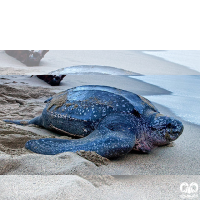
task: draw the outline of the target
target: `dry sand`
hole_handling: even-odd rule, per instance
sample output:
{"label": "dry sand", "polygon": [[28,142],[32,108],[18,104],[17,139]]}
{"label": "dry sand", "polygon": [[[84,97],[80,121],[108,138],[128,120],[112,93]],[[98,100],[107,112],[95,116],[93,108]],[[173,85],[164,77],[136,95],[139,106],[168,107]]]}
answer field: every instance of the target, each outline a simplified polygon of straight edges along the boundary
{"label": "dry sand", "polygon": [[[81,50],[74,51],[66,50],[50,50],[41,61],[40,66],[28,67],[24,65],[18,61],[14,58],[9,56],[2,50],[0,53],[0,61],[1,59],[0,67],[1,75],[34,75],[47,74],[58,69],[75,66],[84,65],[88,65],[88,71],[94,70],[94,66],[101,66],[102,72],[107,71],[105,66],[113,67],[113,68],[126,70],[124,73],[131,72],[147,75],[153,75],[162,74],[166,75],[170,74],[177,75],[199,75],[200,73],[183,66],[152,56],[144,54],[140,51],[124,51],[116,50],[112,51],[106,50],[85,51]],[[113,74],[112,69],[109,73]]]}
{"label": "dry sand", "polygon": [[[181,192],[180,185],[183,182],[195,182],[200,185],[200,179],[199,175],[200,171],[199,137],[200,127],[182,120],[185,128],[183,134],[174,142],[171,145],[155,149],[149,154],[140,154],[130,153],[125,156],[97,166],[98,159],[92,162],[74,153],[68,152],[53,156],[38,155],[30,152],[23,147],[26,141],[33,138],[50,137],[61,137],[54,133],[36,126],[21,126],[3,123],[2,119],[29,119],[34,117],[40,115],[45,105],[44,100],[55,93],[75,86],[89,84],[100,84],[112,86],[130,91],[142,95],[170,94],[170,92],[155,86],[123,76],[97,75],[67,75],[59,87],[52,87],[47,84],[35,76],[19,76],[16,74],[40,74],[53,71],[57,68],[82,64],[90,65],[97,64],[121,68],[128,71],[132,71],[133,62],[126,65],[121,61],[117,66],[117,59],[114,64],[101,61],[94,56],[93,61],[88,62],[87,51],[80,59],[86,58],[87,62],[78,63],[78,55],[74,55],[72,51],[66,53],[72,57],[70,59],[66,57],[65,52],[54,51],[50,51],[41,63],[42,67],[27,67],[20,63],[16,60],[6,55],[1,50],[0,55],[2,59],[0,68],[2,74],[14,74],[9,76],[0,76],[0,174],[5,175],[0,177],[0,199],[101,199],[180,199]],[[148,56],[140,60],[144,55],[139,52],[135,52],[135,63],[134,72],[145,74],[180,74],[179,69],[184,74],[199,74],[196,72],[188,69],[165,61]],[[156,105],[163,114],[176,117],[170,110],[160,105]],[[109,176],[111,175],[135,175],[133,176]],[[117,50],[116,54],[121,52]],[[145,64],[146,68],[142,68]],[[104,59],[109,60],[109,57]]]}
{"label": "dry sand", "polygon": [[[169,176],[165,175],[159,176],[144,176],[140,175],[136,176],[117,176],[113,177],[105,176],[88,176],[84,178],[74,175],[73,176],[59,175],[56,176],[53,175],[49,176],[2,176],[0,184],[0,192],[2,199],[7,200],[70,200],[84,200],[86,199],[91,200],[95,199],[100,200],[108,200],[112,199],[121,200],[123,199],[130,200],[136,199],[141,200],[180,200],[182,195],[187,194],[180,191],[180,185],[184,182],[189,184],[195,181],[198,184],[200,184],[200,176],[188,176],[184,175],[180,176]],[[192,199],[199,199],[197,198],[189,198]]]}

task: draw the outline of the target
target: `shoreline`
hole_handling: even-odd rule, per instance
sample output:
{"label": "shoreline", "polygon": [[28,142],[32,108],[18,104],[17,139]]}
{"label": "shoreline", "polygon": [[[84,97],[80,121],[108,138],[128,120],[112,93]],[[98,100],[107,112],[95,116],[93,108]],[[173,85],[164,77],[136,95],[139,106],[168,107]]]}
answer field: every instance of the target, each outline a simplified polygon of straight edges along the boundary
{"label": "shoreline", "polygon": [[122,51],[118,50],[90,51],[76,50],[78,51],[50,50],[41,61],[40,66],[28,67],[24,65],[15,59],[7,55],[6,55],[4,51],[0,51],[0,58],[1,62],[0,65],[1,75],[37,75],[48,74],[56,70],[68,67],[84,65],[87,65],[91,73],[93,68],[93,67],[97,65],[103,68],[106,68],[106,66],[116,68],[116,71],[123,70],[139,74],[148,75],[161,75],[165,74],[178,75],[200,75],[200,72],[190,69],[184,66],[167,61],[154,56],[148,55],[140,51]]}

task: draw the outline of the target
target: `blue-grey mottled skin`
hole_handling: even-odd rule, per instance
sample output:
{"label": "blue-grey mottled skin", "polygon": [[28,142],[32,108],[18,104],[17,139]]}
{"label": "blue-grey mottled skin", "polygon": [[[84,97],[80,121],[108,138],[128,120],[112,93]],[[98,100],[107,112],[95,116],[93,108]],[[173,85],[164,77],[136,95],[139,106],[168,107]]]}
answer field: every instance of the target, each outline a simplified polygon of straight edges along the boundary
{"label": "blue-grey mottled skin", "polygon": [[[87,85],[89,86],[81,86],[70,89],[56,95],[46,101],[47,105],[43,111],[41,116],[35,118],[27,122],[27,124],[35,124],[51,130],[56,130],[77,137],[81,137],[81,139],[74,139],[70,140],[62,139],[48,138],[36,140],[31,140],[26,143],[25,147],[30,150],[37,153],[42,154],[52,155],[68,151],[73,152],[81,150],[90,151],[94,151],[100,155],[108,158],[112,158],[122,156],[133,150],[145,152],[150,152],[152,148],[168,144],[179,137],[183,130],[183,126],[181,122],[173,118],[161,115],[157,109],[145,98],[130,92],[111,87],[105,86]],[[22,125],[26,124],[25,121],[15,120],[16,121],[6,120],[5,121]]]}

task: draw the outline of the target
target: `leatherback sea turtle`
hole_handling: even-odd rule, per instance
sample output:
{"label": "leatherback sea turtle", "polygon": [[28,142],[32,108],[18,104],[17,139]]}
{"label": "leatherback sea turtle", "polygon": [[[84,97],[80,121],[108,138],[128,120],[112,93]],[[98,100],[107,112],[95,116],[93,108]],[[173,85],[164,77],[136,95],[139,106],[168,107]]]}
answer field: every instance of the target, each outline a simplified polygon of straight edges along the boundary
{"label": "leatherback sea turtle", "polygon": [[130,92],[107,86],[88,85],[86,86],[81,86],[66,90],[50,98],[45,101],[47,104],[41,115],[29,121],[23,120],[5,120],[6,122],[10,122],[22,125],[33,124],[41,126],[51,130],[56,130],[71,136],[82,138],[69,140],[65,139],[48,138],[36,140],[31,140],[26,143],[25,147],[30,150],[37,153],[42,154],[52,155],[68,151],[73,152],[81,150],[90,151],[94,151],[104,157],[110,158],[122,156],[133,150],[148,152],[154,147],[168,144],[179,137],[183,130],[183,126],[181,122],[173,118],[162,115],[159,112],[147,99],[139,95]]}

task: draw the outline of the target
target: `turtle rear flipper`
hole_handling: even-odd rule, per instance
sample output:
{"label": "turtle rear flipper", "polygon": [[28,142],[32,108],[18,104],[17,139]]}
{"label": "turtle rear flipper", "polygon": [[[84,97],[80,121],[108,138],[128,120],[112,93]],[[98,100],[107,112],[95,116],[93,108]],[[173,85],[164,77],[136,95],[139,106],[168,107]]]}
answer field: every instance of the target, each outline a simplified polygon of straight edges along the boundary
{"label": "turtle rear flipper", "polygon": [[41,121],[42,123],[41,116],[37,116],[39,117],[36,117],[30,120],[11,120],[7,119],[3,120],[4,122],[11,123],[19,125],[26,125],[33,124],[37,125],[42,126],[42,125]]}
{"label": "turtle rear flipper", "polygon": [[9,120],[5,119],[7,120],[3,120],[4,122],[11,123],[19,125],[28,125],[29,124],[29,120]]}

